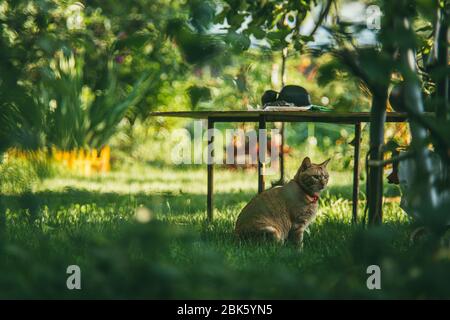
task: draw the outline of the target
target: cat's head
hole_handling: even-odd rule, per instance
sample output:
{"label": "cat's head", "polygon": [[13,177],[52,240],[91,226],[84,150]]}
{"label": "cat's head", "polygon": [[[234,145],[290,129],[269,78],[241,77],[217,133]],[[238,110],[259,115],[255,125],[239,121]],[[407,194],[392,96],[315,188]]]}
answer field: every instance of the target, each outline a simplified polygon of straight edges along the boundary
{"label": "cat's head", "polygon": [[294,178],[295,181],[300,184],[305,191],[311,195],[317,195],[323,190],[324,190],[328,182],[329,176],[328,172],[326,167],[330,159],[327,160],[322,163],[318,164],[313,164],[308,156],[303,161]]}

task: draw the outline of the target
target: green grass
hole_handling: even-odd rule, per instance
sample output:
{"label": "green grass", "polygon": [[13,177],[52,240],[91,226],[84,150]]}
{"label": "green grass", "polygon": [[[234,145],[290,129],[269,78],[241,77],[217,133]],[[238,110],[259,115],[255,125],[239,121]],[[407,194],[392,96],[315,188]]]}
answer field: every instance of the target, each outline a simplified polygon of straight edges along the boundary
{"label": "green grass", "polygon": [[[34,185],[33,192],[3,195],[3,204],[6,208],[7,226],[2,233],[0,264],[0,287],[9,289],[0,291],[0,297],[43,298],[236,298],[341,298],[417,297],[417,293],[408,288],[411,275],[398,276],[399,268],[408,264],[413,250],[408,241],[411,225],[397,203],[384,204],[385,227],[364,231],[360,225],[351,225],[351,173],[332,172],[329,190],[321,197],[318,217],[306,236],[303,251],[291,245],[279,246],[268,243],[241,243],[233,234],[234,223],[240,210],[256,191],[256,171],[230,170],[218,169],[215,173],[215,210],[213,223],[206,223],[206,171],[204,167],[184,168],[154,167],[147,165],[137,165],[104,175],[88,178],[66,175],[45,180]],[[386,270],[383,279],[392,279],[391,288],[379,291],[369,291],[366,286],[366,267],[371,264],[379,264]],[[82,269],[82,291],[70,291],[65,288],[66,266],[77,263]],[[136,209],[146,207],[152,218],[147,224],[136,221]],[[435,287],[429,295],[446,296],[448,291],[437,291]],[[363,214],[363,200],[358,211]]]}

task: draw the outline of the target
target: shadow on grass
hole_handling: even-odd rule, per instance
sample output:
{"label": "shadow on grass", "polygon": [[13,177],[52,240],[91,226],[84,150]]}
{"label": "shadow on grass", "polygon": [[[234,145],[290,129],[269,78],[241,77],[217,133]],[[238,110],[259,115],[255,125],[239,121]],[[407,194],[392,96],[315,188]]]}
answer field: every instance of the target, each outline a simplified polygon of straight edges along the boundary
{"label": "shadow on grass", "polygon": [[[135,208],[139,206],[144,206],[155,212],[162,214],[172,214],[179,215],[206,211],[206,195],[186,193],[159,193],[151,194],[141,193],[125,194],[106,192],[89,191],[80,189],[69,189],[63,192],[53,191],[44,191],[31,194],[13,195],[2,195],[3,203],[6,208],[15,209],[35,207],[47,207],[51,211],[69,207],[76,205],[95,205],[99,207],[120,207]],[[233,207],[240,203],[248,201],[254,194],[251,192],[240,192],[238,193],[216,193],[214,196],[216,209],[223,210],[229,207]]]}
{"label": "shadow on grass", "polygon": [[[139,206],[144,206],[159,214],[170,214],[179,215],[197,213],[202,211],[206,212],[206,194],[175,192],[161,192],[150,194],[144,192],[140,192],[127,194],[121,193],[92,191],[83,189],[71,188],[67,188],[63,191],[42,191],[31,194],[13,195],[2,195],[3,201],[6,208],[26,208],[39,206],[40,207],[47,206],[50,211],[75,205],[84,205],[91,204],[103,207],[117,207],[135,208]],[[257,194],[251,191],[241,191],[239,192],[218,192],[214,193],[214,204],[215,210],[226,211],[230,208],[236,209],[236,206],[243,205]],[[338,186],[330,186],[323,194],[324,197],[338,198],[352,200],[352,185],[340,185]],[[386,196],[399,196],[398,188],[395,186],[388,186]],[[361,190],[360,199],[366,198]],[[364,189],[363,185],[360,189]]]}

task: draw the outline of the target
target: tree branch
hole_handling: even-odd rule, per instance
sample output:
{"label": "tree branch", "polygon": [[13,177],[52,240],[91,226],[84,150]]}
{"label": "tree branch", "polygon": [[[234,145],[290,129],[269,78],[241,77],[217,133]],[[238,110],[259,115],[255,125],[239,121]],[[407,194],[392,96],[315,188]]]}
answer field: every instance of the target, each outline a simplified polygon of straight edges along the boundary
{"label": "tree branch", "polygon": [[325,19],[329,12],[332,4],[333,2],[333,0],[328,0],[326,5],[324,9],[321,13],[317,22],[314,28],[309,35],[310,37],[313,36],[322,23],[324,19]]}

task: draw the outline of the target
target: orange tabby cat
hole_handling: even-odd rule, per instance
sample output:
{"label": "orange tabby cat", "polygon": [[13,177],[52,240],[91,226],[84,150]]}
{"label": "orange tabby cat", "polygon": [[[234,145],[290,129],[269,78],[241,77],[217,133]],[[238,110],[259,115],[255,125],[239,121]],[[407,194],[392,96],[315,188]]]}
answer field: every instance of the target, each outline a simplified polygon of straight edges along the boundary
{"label": "orange tabby cat", "polygon": [[292,180],[283,186],[279,186],[265,191],[255,197],[244,207],[239,216],[236,223],[236,232],[240,237],[257,236],[264,236],[281,243],[288,239],[299,245],[302,245],[303,235],[305,230],[315,217],[318,206],[317,201],[321,191],[325,188],[328,182],[329,175],[326,169],[329,159],[320,164],[312,164],[309,157],[306,157]]}

